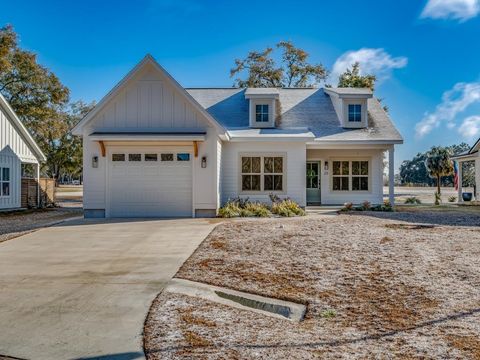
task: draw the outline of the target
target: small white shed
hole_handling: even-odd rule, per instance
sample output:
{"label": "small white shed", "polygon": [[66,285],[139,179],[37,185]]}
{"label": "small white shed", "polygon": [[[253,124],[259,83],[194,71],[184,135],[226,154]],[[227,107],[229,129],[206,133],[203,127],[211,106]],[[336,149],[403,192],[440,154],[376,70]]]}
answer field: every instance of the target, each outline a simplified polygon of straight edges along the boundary
{"label": "small white shed", "polygon": [[[31,164],[35,165],[37,181],[39,178],[40,163],[46,160],[44,155],[27,130],[4,97],[0,93],[0,210],[19,208],[21,203],[21,164]],[[38,189],[37,194],[41,194]]]}

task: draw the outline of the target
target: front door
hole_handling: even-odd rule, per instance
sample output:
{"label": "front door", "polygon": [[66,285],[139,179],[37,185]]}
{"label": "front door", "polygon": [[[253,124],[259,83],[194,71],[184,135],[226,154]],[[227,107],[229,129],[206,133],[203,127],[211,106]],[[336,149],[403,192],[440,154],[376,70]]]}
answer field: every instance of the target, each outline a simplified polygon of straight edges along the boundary
{"label": "front door", "polygon": [[306,193],[307,205],[319,205],[321,202],[321,186],[320,177],[321,161],[316,161],[314,162],[307,162],[306,171]]}

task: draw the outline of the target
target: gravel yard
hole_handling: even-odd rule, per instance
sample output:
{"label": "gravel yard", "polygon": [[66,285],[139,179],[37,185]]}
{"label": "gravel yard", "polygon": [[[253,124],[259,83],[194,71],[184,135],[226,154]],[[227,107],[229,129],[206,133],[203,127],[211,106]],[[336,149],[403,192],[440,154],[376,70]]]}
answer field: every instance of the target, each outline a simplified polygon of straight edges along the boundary
{"label": "gravel yard", "polygon": [[[432,221],[432,212],[402,213],[384,214],[360,213],[335,216],[313,215],[305,218],[250,220],[227,222],[217,227],[178,272],[177,277],[306,304],[307,312],[304,322],[296,323],[229,307],[190,297],[169,293],[160,294],[153,304],[145,326],[145,349],[148,359],[190,358],[273,359],[348,358],[480,358],[480,213],[437,212],[432,226],[418,226],[413,222],[428,223]],[[448,226],[454,213],[462,218],[461,226]]]}
{"label": "gravel yard", "polygon": [[48,226],[66,219],[81,216],[83,213],[81,209],[53,208],[52,209],[32,210],[28,210],[16,212],[0,213],[0,242],[14,238],[43,227]]}

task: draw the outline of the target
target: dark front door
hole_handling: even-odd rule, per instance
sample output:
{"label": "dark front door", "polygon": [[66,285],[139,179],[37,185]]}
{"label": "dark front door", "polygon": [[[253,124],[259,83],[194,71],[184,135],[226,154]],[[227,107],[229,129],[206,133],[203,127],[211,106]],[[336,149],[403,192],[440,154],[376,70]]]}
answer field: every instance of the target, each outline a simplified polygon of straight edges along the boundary
{"label": "dark front door", "polygon": [[321,202],[321,188],[320,175],[321,163],[322,162],[318,161],[307,162],[306,171],[306,191],[307,205],[319,205]]}

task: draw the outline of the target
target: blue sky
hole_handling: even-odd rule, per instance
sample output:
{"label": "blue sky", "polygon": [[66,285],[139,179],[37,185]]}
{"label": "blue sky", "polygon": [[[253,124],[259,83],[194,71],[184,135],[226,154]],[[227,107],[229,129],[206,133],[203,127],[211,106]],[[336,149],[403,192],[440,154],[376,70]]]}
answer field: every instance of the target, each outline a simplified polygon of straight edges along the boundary
{"label": "blue sky", "polygon": [[70,89],[73,100],[97,101],[107,92],[147,53],[151,53],[184,87],[207,86],[231,86],[234,82],[228,75],[234,59],[245,56],[249,50],[259,50],[283,40],[290,40],[310,53],[312,62],[320,62],[333,72],[330,82],[336,84],[335,74],[354,60],[361,61],[364,69],[377,74],[381,80],[375,92],[389,106],[391,116],[405,139],[405,144],[397,148],[396,155],[397,163],[437,144],[447,145],[464,141],[473,143],[480,135],[480,0],[443,0],[395,1],[391,0],[335,1],[217,1],[183,0],[83,1],[4,1],[1,6],[0,25],[12,24],[21,38],[21,46],[37,53],[41,63],[53,70]]}

